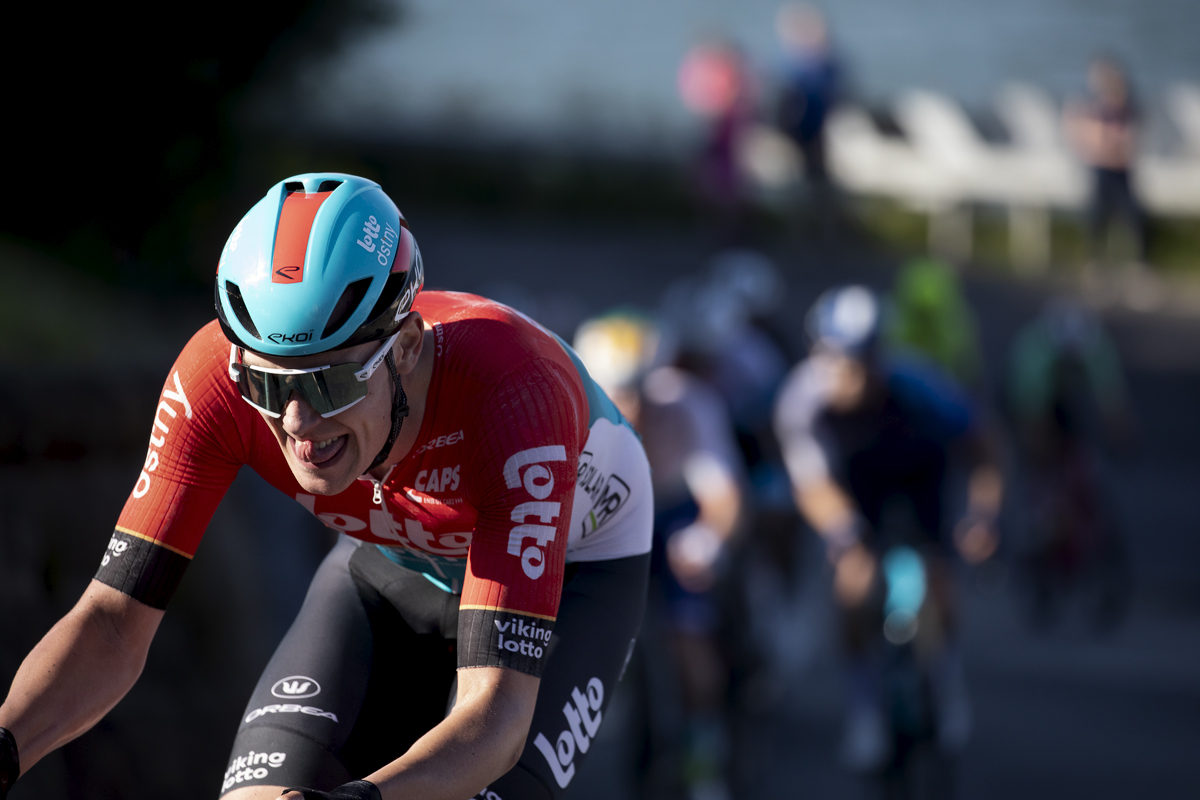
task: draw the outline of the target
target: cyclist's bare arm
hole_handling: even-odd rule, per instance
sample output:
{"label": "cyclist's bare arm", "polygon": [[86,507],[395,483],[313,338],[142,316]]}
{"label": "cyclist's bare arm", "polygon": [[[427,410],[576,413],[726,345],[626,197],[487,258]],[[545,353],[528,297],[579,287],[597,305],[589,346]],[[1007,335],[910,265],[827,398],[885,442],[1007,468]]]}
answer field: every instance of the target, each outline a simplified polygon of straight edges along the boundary
{"label": "cyclist's bare arm", "polygon": [[22,662],[0,712],[0,726],[13,732],[19,749],[22,773],[52,750],[81,735],[99,721],[129,691],[141,673],[150,644],[164,612],[144,604],[108,586],[93,580],[73,609],[56,624]]}
{"label": "cyclist's bare arm", "polygon": [[[459,669],[457,702],[448,717],[418,740],[404,755],[364,778],[379,787],[384,800],[461,800],[475,795],[486,785],[513,767],[521,755],[533,716],[540,679],[510,669],[497,667]],[[224,800],[274,800],[283,787],[258,786],[236,790],[226,795]],[[289,800],[303,800],[298,792],[284,795]]]}
{"label": "cyclist's bare arm", "polygon": [[834,541],[854,531],[857,509],[855,503],[831,477],[823,476],[795,486],[793,494],[799,509],[808,524],[827,541]]}

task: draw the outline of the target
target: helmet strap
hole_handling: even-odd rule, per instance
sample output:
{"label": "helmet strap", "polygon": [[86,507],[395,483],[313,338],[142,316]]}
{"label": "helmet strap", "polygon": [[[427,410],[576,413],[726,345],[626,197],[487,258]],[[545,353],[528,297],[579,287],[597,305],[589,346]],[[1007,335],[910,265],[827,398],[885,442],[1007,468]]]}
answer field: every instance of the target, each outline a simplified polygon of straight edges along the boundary
{"label": "helmet strap", "polygon": [[396,367],[392,351],[389,349],[385,357],[385,361],[394,385],[391,419],[391,429],[388,439],[380,452],[366,471],[366,473],[382,464],[388,457],[399,435],[405,418],[410,413],[406,395],[401,382],[401,378]]}

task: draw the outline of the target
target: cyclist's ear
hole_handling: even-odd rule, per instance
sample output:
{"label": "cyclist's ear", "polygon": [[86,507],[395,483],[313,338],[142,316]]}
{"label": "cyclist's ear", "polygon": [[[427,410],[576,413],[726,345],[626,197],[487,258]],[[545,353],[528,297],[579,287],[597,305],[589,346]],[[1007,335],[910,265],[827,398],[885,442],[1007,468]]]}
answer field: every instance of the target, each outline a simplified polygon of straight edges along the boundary
{"label": "cyclist's ear", "polygon": [[397,370],[402,374],[406,374],[416,367],[423,348],[425,325],[424,321],[419,312],[414,311],[409,313],[401,325],[394,349]]}

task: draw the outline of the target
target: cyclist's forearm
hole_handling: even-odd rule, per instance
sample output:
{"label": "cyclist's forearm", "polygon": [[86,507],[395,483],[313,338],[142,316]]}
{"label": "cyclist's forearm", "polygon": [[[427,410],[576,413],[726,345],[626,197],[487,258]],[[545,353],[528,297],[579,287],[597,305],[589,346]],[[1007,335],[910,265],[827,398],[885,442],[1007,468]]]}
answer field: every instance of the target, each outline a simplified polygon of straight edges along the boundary
{"label": "cyclist's forearm", "polygon": [[11,730],[18,744],[22,773],[55,748],[79,736],[101,719],[129,691],[143,668],[146,652],[162,612],[137,603],[115,590],[93,581],[78,604],[47,633],[21,664],[0,712],[0,726]]}
{"label": "cyclist's forearm", "polygon": [[[449,716],[415,743],[405,755],[365,778],[379,787],[384,800],[458,800],[475,795],[485,786],[512,768],[520,757],[528,734],[537,692],[538,679],[506,669],[502,681],[478,680],[485,668],[459,671],[460,692],[456,706]],[[473,683],[464,690],[463,685],[473,679]]]}
{"label": "cyclist's forearm", "polygon": [[818,534],[827,539],[839,538],[854,530],[857,516],[855,505],[846,493],[831,480],[825,479],[794,488],[794,494],[798,508],[805,520]]}
{"label": "cyclist's forearm", "polygon": [[709,526],[723,540],[727,540],[734,532],[740,519],[742,511],[741,492],[731,480],[711,489],[704,495],[697,497],[697,504],[700,508],[698,519]]}

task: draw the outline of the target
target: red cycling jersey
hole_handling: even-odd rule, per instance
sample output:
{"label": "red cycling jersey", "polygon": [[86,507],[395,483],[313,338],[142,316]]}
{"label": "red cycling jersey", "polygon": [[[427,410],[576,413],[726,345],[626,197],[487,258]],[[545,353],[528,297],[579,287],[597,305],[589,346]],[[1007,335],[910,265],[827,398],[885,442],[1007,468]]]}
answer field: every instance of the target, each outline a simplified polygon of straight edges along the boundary
{"label": "red cycling jersey", "polygon": [[547,642],[560,597],[579,457],[589,430],[589,401],[580,372],[558,339],[512,309],[476,296],[450,292],[424,292],[413,306],[432,327],[435,360],[424,416],[415,448],[379,483],[364,478],[336,496],[306,494],[294,478],[271,430],[257,411],[244,401],[228,373],[230,345],[215,321],[202,328],[185,347],[168,376],[155,416],[145,465],[121,515],[96,578],[156,608],[166,607],[218,504],[242,465],[249,465],[275,487],[300,502],[328,526],[380,547],[395,563],[421,572],[447,590],[460,593],[459,666],[502,665],[539,675],[540,663],[531,645],[514,651],[496,645],[490,627],[521,629],[536,642]]}

